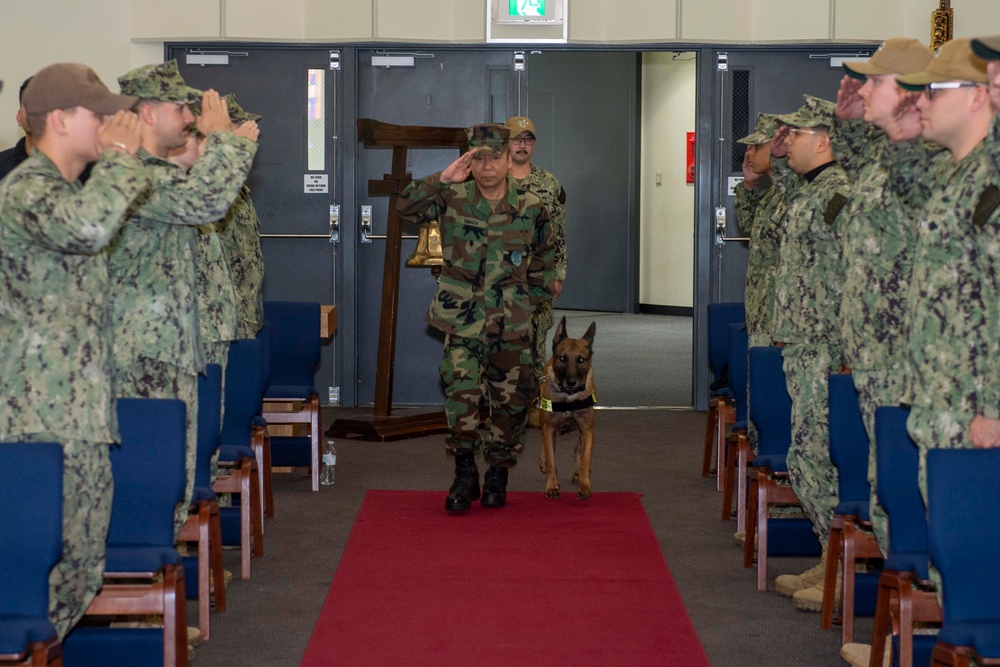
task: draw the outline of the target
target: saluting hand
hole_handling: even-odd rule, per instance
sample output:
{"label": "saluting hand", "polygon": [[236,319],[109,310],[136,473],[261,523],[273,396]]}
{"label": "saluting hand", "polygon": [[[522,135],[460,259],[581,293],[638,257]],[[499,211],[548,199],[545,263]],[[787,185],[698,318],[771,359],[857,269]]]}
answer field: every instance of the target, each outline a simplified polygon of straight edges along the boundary
{"label": "saluting hand", "polygon": [[787,154],[787,145],[786,141],[789,135],[789,127],[783,124],[777,131],[772,139],[770,151],[772,157],[777,158],[784,158]]}
{"label": "saluting hand", "polygon": [[476,152],[471,150],[462,155],[447,167],[441,174],[440,179],[442,183],[448,184],[464,182],[468,178],[471,173],[471,168],[472,160]]}
{"label": "saluting hand", "polygon": [[256,121],[249,120],[242,123],[234,129],[234,133],[239,136],[244,137],[252,141],[257,142],[260,131]]}
{"label": "saluting hand", "polygon": [[862,119],[864,114],[863,101],[858,92],[864,84],[862,81],[846,74],[840,82],[840,87],[837,94],[835,114],[838,119],[845,120]]}
{"label": "saluting hand", "polygon": [[119,150],[133,156],[141,145],[140,125],[138,116],[131,111],[121,110],[107,118],[97,132],[97,143],[101,152],[109,148]]}
{"label": "saluting hand", "polygon": [[200,133],[206,136],[212,132],[233,132],[233,127],[229,117],[226,103],[215,90],[209,89],[204,92],[202,103],[202,114],[197,118],[196,125]]}

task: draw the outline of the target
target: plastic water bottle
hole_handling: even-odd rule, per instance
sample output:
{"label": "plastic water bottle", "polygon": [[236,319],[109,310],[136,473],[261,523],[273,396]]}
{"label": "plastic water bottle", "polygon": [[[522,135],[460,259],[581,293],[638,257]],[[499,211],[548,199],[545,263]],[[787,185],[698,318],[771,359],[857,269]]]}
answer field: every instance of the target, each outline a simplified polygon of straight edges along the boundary
{"label": "plastic water bottle", "polygon": [[327,440],[325,450],[322,457],[322,468],[320,478],[320,484],[326,486],[332,486],[335,481],[335,475],[336,453],[333,440]]}

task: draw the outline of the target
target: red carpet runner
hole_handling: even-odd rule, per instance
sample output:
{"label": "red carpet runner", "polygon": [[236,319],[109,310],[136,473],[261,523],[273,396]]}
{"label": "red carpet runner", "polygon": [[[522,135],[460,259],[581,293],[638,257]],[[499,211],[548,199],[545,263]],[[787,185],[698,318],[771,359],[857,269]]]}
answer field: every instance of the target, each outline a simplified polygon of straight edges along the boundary
{"label": "red carpet runner", "polygon": [[507,508],[487,510],[477,504],[458,517],[444,512],[444,492],[368,491],[306,652],[302,666],[475,665],[629,665],[674,665],[696,667],[709,665],[671,576],[637,493],[597,493],[585,502],[568,492],[559,500],[546,499],[543,493],[509,493]]}

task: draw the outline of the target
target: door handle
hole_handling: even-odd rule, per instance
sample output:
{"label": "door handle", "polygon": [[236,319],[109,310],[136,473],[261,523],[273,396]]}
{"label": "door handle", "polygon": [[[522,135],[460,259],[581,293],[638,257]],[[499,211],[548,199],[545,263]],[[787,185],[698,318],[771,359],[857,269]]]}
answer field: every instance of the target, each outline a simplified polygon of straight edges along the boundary
{"label": "door handle", "polygon": [[[388,238],[385,234],[379,235],[372,234],[372,222],[373,214],[371,205],[362,205],[360,218],[361,222],[361,243],[370,243],[374,240],[384,240]],[[402,235],[401,239],[418,239],[418,235]]]}
{"label": "door handle", "polygon": [[750,238],[740,237],[728,237],[725,235],[726,231],[726,220],[727,216],[725,207],[717,207],[715,210],[715,244],[722,247],[727,242],[749,242]]}

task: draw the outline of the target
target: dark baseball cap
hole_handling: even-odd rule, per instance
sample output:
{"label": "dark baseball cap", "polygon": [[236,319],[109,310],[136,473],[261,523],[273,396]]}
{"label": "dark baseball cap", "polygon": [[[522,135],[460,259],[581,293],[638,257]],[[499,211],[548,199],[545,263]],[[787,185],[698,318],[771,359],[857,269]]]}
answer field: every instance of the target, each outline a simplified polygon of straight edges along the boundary
{"label": "dark baseball cap", "polygon": [[82,107],[99,114],[109,115],[121,110],[130,109],[138,100],[133,96],[113,94],[91,68],[79,63],[57,63],[44,68],[35,74],[24,92],[22,103],[27,113],[32,114],[45,113],[52,110]]}

